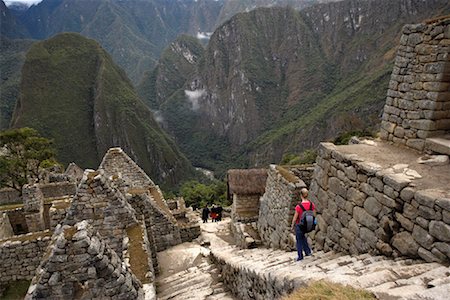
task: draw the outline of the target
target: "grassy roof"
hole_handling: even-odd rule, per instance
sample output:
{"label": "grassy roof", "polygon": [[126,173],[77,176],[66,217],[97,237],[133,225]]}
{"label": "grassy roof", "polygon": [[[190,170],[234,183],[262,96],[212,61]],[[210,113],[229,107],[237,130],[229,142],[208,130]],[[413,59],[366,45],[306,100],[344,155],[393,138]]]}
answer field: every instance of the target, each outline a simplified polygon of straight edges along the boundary
{"label": "grassy roof", "polygon": [[232,194],[246,195],[257,194],[264,194],[265,190],[266,183],[267,177],[267,169],[230,169],[227,174],[229,193]]}

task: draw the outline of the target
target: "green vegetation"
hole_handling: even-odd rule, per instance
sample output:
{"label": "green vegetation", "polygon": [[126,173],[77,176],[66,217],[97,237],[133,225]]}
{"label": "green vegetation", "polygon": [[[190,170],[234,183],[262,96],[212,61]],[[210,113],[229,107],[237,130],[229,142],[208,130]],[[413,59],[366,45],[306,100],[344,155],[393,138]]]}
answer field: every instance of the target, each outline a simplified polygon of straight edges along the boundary
{"label": "green vegetation", "polygon": [[307,287],[298,289],[288,296],[284,297],[283,300],[349,300],[357,300],[372,299],[376,299],[374,295],[367,291],[356,289],[352,287],[324,281],[318,281],[311,284]]}
{"label": "green vegetation", "polygon": [[307,149],[300,154],[298,155],[290,153],[283,155],[283,157],[280,163],[282,165],[294,165],[307,164],[311,164],[315,162],[317,156],[317,152],[313,149]]}
{"label": "green vegetation", "polygon": [[34,44],[28,53],[22,72],[22,95],[16,109],[12,124],[17,127],[28,126],[35,128],[53,140],[58,153],[58,159],[66,164],[73,161],[83,168],[96,168],[109,147],[120,146],[162,187],[173,187],[181,181],[194,176],[194,170],[188,161],[178,149],[173,140],[162,131],[154,119],[152,113],[138,97],[131,83],[121,69],[114,64],[110,56],[94,41],[73,33],[59,34],[49,40]]}
{"label": "green vegetation", "polygon": [[350,132],[345,132],[338,136],[333,142],[334,144],[339,145],[347,145],[352,137],[356,136],[357,137],[363,137],[372,136],[374,135],[366,131],[348,131]]}
{"label": "green vegetation", "polygon": [[191,206],[195,208],[203,207],[206,205],[210,205],[215,204],[225,206],[231,205],[230,204],[227,199],[226,190],[226,184],[222,181],[214,181],[209,184],[201,183],[197,181],[192,180],[184,183],[180,189],[180,195],[183,196],[187,206]]}
{"label": "green vegetation", "polygon": [[40,136],[36,130],[29,128],[21,128],[19,129],[13,129],[0,132],[0,145],[2,153],[0,153],[0,188],[7,187],[12,188],[20,192],[22,191],[22,186],[30,181],[38,180],[40,172],[43,167],[55,165],[57,164],[54,158],[55,152],[51,145],[51,141]]}
{"label": "green vegetation", "polygon": [[6,290],[2,296],[2,300],[12,300],[23,299],[25,296],[30,285],[31,281],[23,280],[19,280],[21,281],[16,281],[10,284],[6,289]]}
{"label": "green vegetation", "polygon": [[18,98],[20,89],[20,85],[21,69],[25,60],[25,55],[32,43],[30,40],[12,40],[8,39],[3,36],[0,36],[0,68],[1,72],[0,83],[0,130],[9,128],[13,113],[14,108]]}

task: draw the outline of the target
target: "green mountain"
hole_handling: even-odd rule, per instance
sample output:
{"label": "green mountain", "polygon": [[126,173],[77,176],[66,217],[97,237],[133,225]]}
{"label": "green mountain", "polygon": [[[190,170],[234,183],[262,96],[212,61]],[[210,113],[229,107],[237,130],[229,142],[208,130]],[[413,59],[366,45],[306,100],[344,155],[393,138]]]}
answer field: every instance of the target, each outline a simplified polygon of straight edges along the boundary
{"label": "green mountain", "polygon": [[222,1],[198,0],[135,0],[121,1],[99,0],[45,0],[37,5],[33,6],[19,18],[29,31],[32,38],[39,39],[44,39],[62,32],[76,32],[96,40],[111,54],[115,62],[123,68],[133,82],[138,82],[145,71],[153,68],[163,49],[181,33],[189,33],[193,35],[200,31],[211,31],[214,25],[222,5]]}
{"label": "green mountain", "polygon": [[[288,8],[264,8],[237,15],[218,28],[212,36],[203,56],[191,65],[190,77],[182,83],[172,77],[179,64],[176,59],[161,60],[157,67],[158,76],[148,76],[149,82],[143,82],[139,89],[153,109],[160,110],[169,130],[194,164],[219,171],[231,166],[262,165],[272,162],[279,162],[284,153],[297,153],[309,148],[315,148],[320,141],[333,139],[344,132],[369,129],[378,124],[398,40],[403,25],[450,12],[450,3],[442,0],[419,1],[399,0],[359,0],[328,3],[314,6],[298,11]],[[158,78],[164,78],[175,86],[168,90],[166,85],[158,86]],[[177,55],[169,48],[165,54]]]}
{"label": "green mountain", "polygon": [[58,159],[65,164],[73,161],[84,168],[96,168],[106,151],[111,147],[120,146],[157,182],[164,186],[174,186],[184,179],[191,177],[194,172],[191,165],[178,149],[173,141],[161,130],[147,106],[139,99],[125,73],[114,63],[109,55],[95,41],[74,33],[64,33],[42,42],[35,43],[28,52],[22,72],[21,94],[15,110],[12,123],[14,128],[27,126],[35,128],[45,136],[53,139],[58,153]]}
{"label": "green mountain", "polygon": [[30,40],[26,40],[16,39],[12,40],[2,35],[0,38],[0,68],[1,72],[0,81],[0,130],[9,128],[10,123],[15,105],[20,93],[19,90],[21,71],[25,58],[26,53],[33,42]]}

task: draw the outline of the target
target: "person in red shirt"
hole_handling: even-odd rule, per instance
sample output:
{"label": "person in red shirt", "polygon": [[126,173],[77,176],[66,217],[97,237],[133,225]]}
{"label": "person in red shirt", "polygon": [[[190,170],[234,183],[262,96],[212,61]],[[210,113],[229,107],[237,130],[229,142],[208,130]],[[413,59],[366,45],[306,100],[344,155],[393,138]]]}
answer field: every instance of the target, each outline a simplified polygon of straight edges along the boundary
{"label": "person in red shirt", "polygon": [[294,231],[294,227],[295,225],[296,244],[298,256],[297,261],[303,260],[303,251],[305,252],[305,256],[311,256],[311,250],[308,244],[308,242],[304,232],[303,233],[300,225],[300,221],[303,211],[304,210],[300,207],[300,203],[306,211],[312,209],[314,212],[314,217],[316,214],[315,209],[315,205],[308,198],[308,190],[304,187],[300,192],[301,202],[298,203],[295,208],[295,211],[291,226],[291,231]]}

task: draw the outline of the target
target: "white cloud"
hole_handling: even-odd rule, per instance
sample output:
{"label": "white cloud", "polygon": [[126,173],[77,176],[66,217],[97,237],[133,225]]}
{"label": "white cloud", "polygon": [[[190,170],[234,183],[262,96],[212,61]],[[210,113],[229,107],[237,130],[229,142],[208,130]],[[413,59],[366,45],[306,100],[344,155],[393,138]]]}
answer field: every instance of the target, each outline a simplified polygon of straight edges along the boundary
{"label": "white cloud", "polygon": [[203,89],[199,90],[195,90],[193,91],[185,90],[184,92],[192,106],[192,110],[196,111],[197,110],[199,109],[199,102],[198,100],[205,94],[205,90]]}
{"label": "white cloud", "polygon": [[212,34],[212,32],[198,32],[196,37],[198,38],[196,39],[210,39],[210,38]]}
{"label": "white cloud", "polygon": [[37,4],[43,1],[41,0],[4,0],[4,1],[7,7],[8,6],[15,3],[20,3],[25,4],[29,6],[34,5],[32,4]]}

